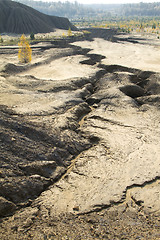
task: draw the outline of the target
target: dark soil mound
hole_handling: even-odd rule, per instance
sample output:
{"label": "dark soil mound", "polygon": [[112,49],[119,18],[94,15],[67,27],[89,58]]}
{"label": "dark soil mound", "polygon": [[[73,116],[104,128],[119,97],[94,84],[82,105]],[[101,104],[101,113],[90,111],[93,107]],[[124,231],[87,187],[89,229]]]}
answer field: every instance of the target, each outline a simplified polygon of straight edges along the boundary
{"label": "dark soil mound", "polygon": [[13,33],[21,34],[24,33],[44,33],[53,31],[54,28],[65,29],[69,29],[69,26],[72,30],[76,30],[76,27],[71,24],[67,18],[58,17],[45,15],[32,8],[20,3],[11,1],[9,0],[0,0],[0,32]]}

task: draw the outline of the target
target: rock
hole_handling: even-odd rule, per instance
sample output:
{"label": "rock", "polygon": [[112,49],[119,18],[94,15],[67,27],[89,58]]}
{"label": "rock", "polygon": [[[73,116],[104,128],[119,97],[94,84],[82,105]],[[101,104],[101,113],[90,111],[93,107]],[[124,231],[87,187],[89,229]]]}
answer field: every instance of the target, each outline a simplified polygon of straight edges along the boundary
{"label": "rock", "polygon": [[144,89],[136,85],[128,85],[120,87],[120,90],[128,96],[132,97],[133,98],[139,97],[144,95],[145,93]]}
{"label": "rock", "polygon": [[[33,175],[31,174],[40,174],[40,175],[45,177],[48,178],[55,178],[55,176],[60,174],[60,169],[59,171],[58,166],[55,161],[38,161],[36,162],[35,160],[35,162],[24,165],[20,165],[18,166],[29,175],[29,174]],[[65,173],[65,167],[61,167],[61,175],[64,171]],[[57,170],[58,168],[58,172]]]}
{"label": "rock", "polygon": [[9,215],[14,211],[16,210],[16,206],[13,202],[9,201],[6,199],[2,197],[0,197],[0,217],[4,216]]}
{"label": "rock", "polygon": [[49,180],[46,179],[38,175],[32,175],[24,178],[20,177],[12,178],[5,179],[5,178],[0,180],[0,189],[1,195],[9,199],[16,204],[19,203],[29,200],[30,198],[34,198],[37,194],[37,197],[43,190],[43,189],[49,185]]}
{"label": "rock", "polygon": [[144,104],[148,104],[152,106],[156,106],[159,107],[160,105],[160,96],[158,95],[148,95],[150,96],[145,96],[136,98],[136,100],[139,104],[143,105]]}

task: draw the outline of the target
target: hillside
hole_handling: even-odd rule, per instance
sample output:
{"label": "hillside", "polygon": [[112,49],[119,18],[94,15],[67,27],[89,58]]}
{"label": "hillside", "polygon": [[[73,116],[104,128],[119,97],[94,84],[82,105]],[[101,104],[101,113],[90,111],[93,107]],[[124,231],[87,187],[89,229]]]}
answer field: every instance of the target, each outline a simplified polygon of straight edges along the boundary
{"label": "hillside", "polygon": [[64,29],[68,29],[70,26],[72,30],[76,30],[76,27],[75,27],[71,24],[67,18],[51,16],[49,16],[23,4],[8,0],[0,0],[0,32],[15,33],[19,34],[24,33],[44,33],[53,31],[54,28]]}

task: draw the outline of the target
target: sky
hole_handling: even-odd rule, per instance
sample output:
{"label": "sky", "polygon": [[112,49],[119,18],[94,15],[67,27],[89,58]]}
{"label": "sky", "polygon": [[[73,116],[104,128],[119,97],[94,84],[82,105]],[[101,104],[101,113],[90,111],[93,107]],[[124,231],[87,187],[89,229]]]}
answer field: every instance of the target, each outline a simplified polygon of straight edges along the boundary
{"label": "sky", "polygon": [[[159,0],[77,0],[77,2],[84,4],[97,4],[95,3],[99,4],[103,3],[104,4],[113,4],[120,3],[118,4],[122,3],[124,4],[127,3],[134,3],[145,2],[143,3],[152,2],[160,2]],[[56,2],[60,1],[64,2],[67,1],[71,2],[75,2],[75,0],[42,0],[40,1],[49,2]]]}

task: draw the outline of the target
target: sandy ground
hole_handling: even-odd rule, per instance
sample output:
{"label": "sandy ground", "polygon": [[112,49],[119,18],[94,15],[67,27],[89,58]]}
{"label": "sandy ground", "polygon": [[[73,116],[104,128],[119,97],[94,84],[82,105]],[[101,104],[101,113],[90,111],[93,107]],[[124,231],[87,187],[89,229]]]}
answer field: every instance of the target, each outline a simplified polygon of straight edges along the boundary
{"label": "sandy ground", "polygon": [[[122,38],[121,39],[132,36],[135,41],[138,37],[138,43],[130,43],[125,41],[113,42],[105,40],[101,38],[95,38],[94,41],[82,41],[73,43],[73,45],[91,49],[89,53],[92,54],[99,54],[105,56],[105,59],[102,60],[102,64],[110,65],[115,64],[125,66],[127,67],[140,69],[146,71],[151,71],[160,72],[160,40],[152,36],[136,35],[122,35],[118,37]],[[66,79],[76,77],[82,77],[89,76],[97,70],[96,68],[91,66],[82,65],[78,64],[83,60],[88,59],[85,57],[80,55],[76,56],[65,57],[51,61],[47,64],[33,68],[26,72],[24,72],[20,75],[33,75],[38,78],[59,80],[57,79]],[[41,54],[37,53],[36,49],[33,49],[32,64],[41,62],[48,58],[55,50],[47,50]],[[0,58],[0,64],[8,63],[19,64],[16,54],[18,51],[18,49],[13,51],[11,55],[1,55],[4,56]],[[55,37],[62,36],[63,33],[67,35],[67,31],[60,30],[56,30],[54,33],[44,34],[44,36]],[[37,34],[37,37],[43,37],[43,34]],[[44,43],[37,45],[40,46],[45,45],[49,43]],[[9,35],[8,38],[12,38]],[[147,37],[147,39],[144,38]]]}
{"label": "sandy ground", "polygon": [[[155,40],[155,38],[152,38],[147,41],[139,41],[140,43],[116,42],[112,42],[101,39],[95,38],[93,42],[87,41],[73,43],[76,45],[80,46],[84,48],[88,48],[93,49],[89,52],[91,53],[100,54],[106,57],[102,62],[103,63],[108,65],[113,64],[121,65],[126,67],[135,68],[147,71],[155,71],[159,72],[160,70],[160,40]],[[139,36],[133,36],[138,38],[141,36],[137,35]],[[143,39],[144,35],[140,37]],[[154,46],[152,45],[157,44]],[[144,44],[141,43],[146,43]]]}
{"label": "sandy ground", "polygon": [[89,68],[87,65],[81,65],[80,62],[85,60],[88,58],[78,55],[80,56],[73,56],[63,57],[63,58],[52,61],[48,64],[45,64],[45,68],[44,65],[36,67],[35,68],[28,71],[24,72],[19,75],[23,76],[28,75],[32,75],[36,77],[37,78],[49,80],[49,79],[56,80],[63,80],[71,78],[80,77],[86,77],[91,75],[97,71],[97,69],[94,65],[94,67],[90,66]]}
{"label": "sandy ground", "polygon": [[[159,130],[160,52],[160,41],[154,38],[143,40],[144,36],[131,36],[135,39],[140,38],[137,43],[132,43],[125,40],[128,36],[120,35],[121,41],[113,42],[98,38],[88,41],[75,42],[65,47],[50,46],[46,43],[35,45],[33,50],[32,63],[25,65],[19,64],[17,54],[18,49],[0,49],[0,96],[2,144],[0,178],[0,214],[6,218],[0,220],[0,239],[5,240],[30,240],[60,240],[64,239],[75,240],[93,239],[130,240],[160,240],[160,227],[159,190],[160,184],[159,145]],[[101,60],[101,54],[105,57]],[[153,73],[142,71],[154,71]],[[115,64],[120,66],[114,68]],[[106,68],[108,64],[110,71]]]}

